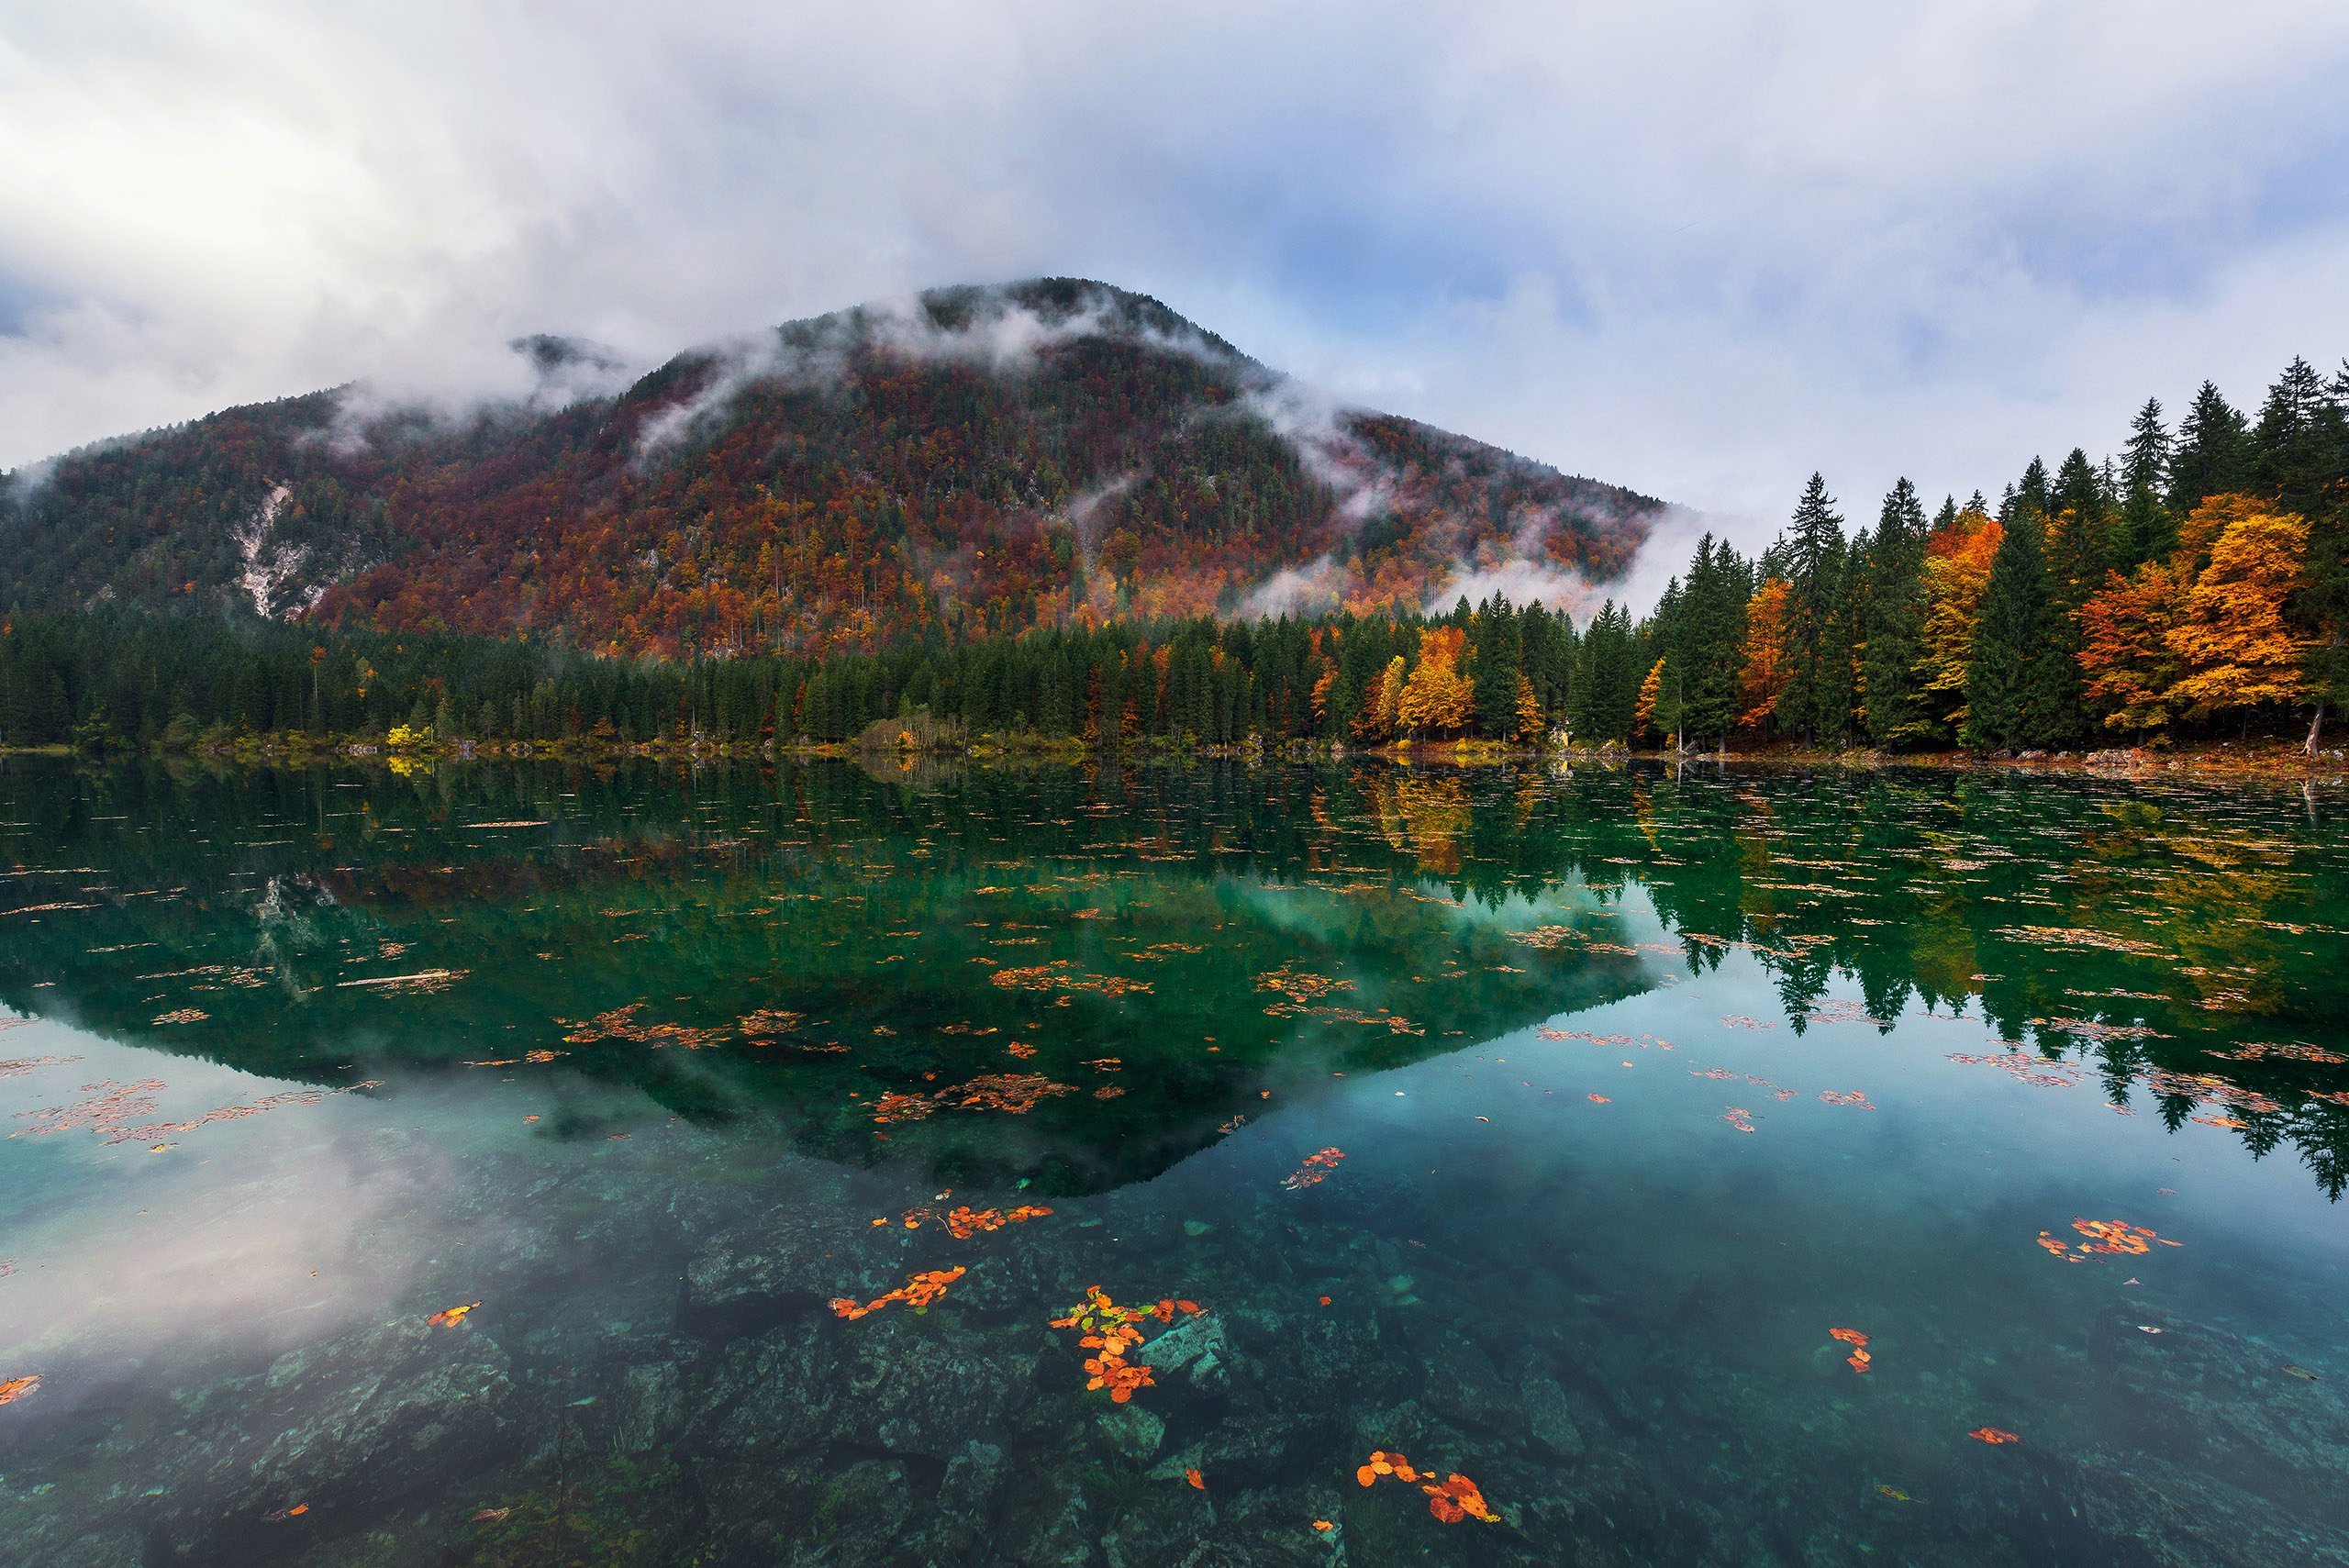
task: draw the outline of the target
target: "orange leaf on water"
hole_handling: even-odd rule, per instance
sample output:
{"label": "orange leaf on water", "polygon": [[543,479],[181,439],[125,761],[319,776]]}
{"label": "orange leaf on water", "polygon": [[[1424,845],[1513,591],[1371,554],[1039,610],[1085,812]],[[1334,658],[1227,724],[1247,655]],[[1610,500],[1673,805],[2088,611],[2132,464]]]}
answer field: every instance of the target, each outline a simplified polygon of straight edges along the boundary
{"label": "orange leaf on water", "polygon": [[1206,1486],[1200,1469],[1193,1467],[1186,1470],[1186,1478],[1192,1487],[1204,1491]]}
{"label": "orange leaf on water", "polygon": [[1331,1530],[1334,1527],[1331,1521],[1324,1519],[1317,1519],[1312,1521],[1312,1527],[1315,1530],[1324,1532]]}
{"label": "orange leaf on water", "polygon": [[2019,1443],[2022,1440],[2017,1434],[1987,1426],[1969,1431],[1966,1435],[1987,1444],[1996,1445]]}
{"label": "orange leaf on water", "polygon": [[460,1323],[483,1304],[480,1300],[431,1314],[427,1320],[429,1325],[439,1327],[451,1327]]}
{"label": "orange leaf on water", "polygon": [[41,1381],[40,1374],[29,1374],[0,1383],[0,1406],[6,1406],[21,1398],[32,1392]]}

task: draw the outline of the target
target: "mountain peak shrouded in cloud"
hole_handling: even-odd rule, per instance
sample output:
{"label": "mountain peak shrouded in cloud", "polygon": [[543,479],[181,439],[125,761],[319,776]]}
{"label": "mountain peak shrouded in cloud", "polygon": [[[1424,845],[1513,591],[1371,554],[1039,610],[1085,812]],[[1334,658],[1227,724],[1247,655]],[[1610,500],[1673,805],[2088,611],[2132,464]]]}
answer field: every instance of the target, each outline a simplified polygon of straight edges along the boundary
{"label": "mountain peak shrouded in cloud", "polygon": [[1088,280],[1055,279],[934,290],[706,343],[630,381],[623,356],[578,339],[540,334],[513,343],[533,373],[528,394],[459,404],[406,401],[365,384],[237,408],[55,461],[0,514],[5,608],[60,608],[102,600],[496,634],[529,632],[617,651],[818,649],[1134,617],[1408,607],[1496,591],[1575,607],[1629,567],[1662,504],[1426,425],[1320,398],[1152,298]]}

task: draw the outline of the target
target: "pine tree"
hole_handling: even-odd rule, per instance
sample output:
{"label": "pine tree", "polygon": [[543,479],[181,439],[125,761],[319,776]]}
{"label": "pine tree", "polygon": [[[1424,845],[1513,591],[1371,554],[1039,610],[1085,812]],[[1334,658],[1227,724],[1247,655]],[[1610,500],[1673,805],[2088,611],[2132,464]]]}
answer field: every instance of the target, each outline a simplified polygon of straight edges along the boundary
{"label": "pine tree", "polygon": [[[1859,683],[1865,733],[1876,745],[1888,745],[1921,732],[1920,682],[1916,673],[1926,606],[1923,590],[1926,524],[1913,484],[1904,476],[1885,498],[1877,528],[1863,558]],[[1954,506],[1945,502],[1944,512],[1954,519]]]}
{"label": "pine tree", "polygon": [[2268,392],[2253,435],[2254,483],[2260,495],[2276,499],[2286,510],[2303,515],[2323,504],[2327,482],[2338,476],[2338,445],[2334,431],[2333,407],[2323,381],[2304,358],[2295,357]]}
{"label": "pine tree", "polygon": [[2056,509],[2051,514],[2043,541],[2050,607],[2046,639],[2035,654],[2032,685],[2042,706],[2037,716],[2037,734],[2043,743],[2056,744],[2067,740],[2082,729],[2083,673],[2079,662],[2081,629],[2076,617],[2080,608],[2104,583],[2110,567],[2110,497],[2098,472],[2078,447],[2062,463],[2051,495]]}
{"label": "pine tree", "polygon": [[1845,548],[1842,521],[1819,473],[1814,473],[1797,506],[1786,540],[1789,561],[1787,614],[1787,685],[1776,707],[1782,725],[1810,741],[1839,739],[1847,725],[1851,704],[1850,635],[1837,613],[1842,596]]}
{"label": "pine tree", "polygon": [[2180,429],[2179,439],[2169,464],[2170,485],[2165,500],[2172,514],[2182,517],[2210,495],[2241,491],[2251,482],[2253,451],[2249,431],[2243,415],[2229,405],[2213,384],[2206,380],[2199,387]]}
{"label": "pine tree", "polygon": [[1581,666],[1575,694],[1575,730],[1596,740],[1630,740],[1640,677],[1628,612],[1610,600],[1606,601],[1583,637]]}
{"label": "pine tree", "polygon": [[1516,724],[1516,690],[1522,663],[1518,617],[1507,599],[1497,595],[1477,609],[1469,628],[1469,648],[1465,672],[1474,697],[1474,731],[1487,739],[1507,739]]}
{"label": "pine tree", "polygon": [[2042,673],[2039,656],[2049,636],[2049,609],[2042,522],[2037,513],[2021,506],[2006,526],[1984,590],[1981,616],[1968,662],[1966,680],[1967,715],[1962,739],[1976,750],[2015,749],[2041,743],[2042,695],[2036,686]]}
{"label": "pine tree", "polygon": [[1753,595],[1753,574],[1735,550],[1709,533],[1698,542],[1681,611],[1676,651],[1682,678],[1682,726],[1698,740],[1722,748],[1738,722],[1738,678],[1745,668],[1745,603]]}
{"label": "pine tree", "polygon": [[2172,439],[2162,421],[2163,407],[2158,399],[2149,397],[2133,419],[2121,473],[2121,514],[2113,550],[2113,567],[2125,574],[2142,562],[2166,556],[2176,544],[2176,524],[2162,499],[2168,483]]}

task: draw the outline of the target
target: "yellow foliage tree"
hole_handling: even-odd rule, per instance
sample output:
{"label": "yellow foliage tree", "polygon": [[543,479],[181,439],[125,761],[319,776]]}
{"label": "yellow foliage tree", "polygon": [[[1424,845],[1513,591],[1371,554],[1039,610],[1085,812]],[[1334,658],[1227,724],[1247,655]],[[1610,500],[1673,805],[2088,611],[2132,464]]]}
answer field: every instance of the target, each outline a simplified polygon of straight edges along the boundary
{"label": "yellow foliage tree", "polygon": [[2162,729],[2175,720],[2298,701],[2306,695],[2304,663],[2309,643],[2288,621],[2288,602],[2302,582],[2309,531],[2306,520],[2248,495],[2224,495],[2208,498],[2181,526],[2179,547],[2167,562],[2144,562],[2126,580],[2116,574],[2077,611],[2086,695],[2105,711],[2104,725],[2113,728]]}
{"label": "yellow foliage tree", "polygon": [[1645,737],[1650,728],[1653,717],[1662,691],[1662,681],[1666,661],[1665,657],[1659,657],[1643,681],[1637,696],[1633,730],[1634,742]]}
{"label": "yellow foliage tree", "polygon": [[2226,519],[2164,640],[2185,662],[2188,671],[2170,694],[2194,717],[2299,700],[2306,694],[2304,662],[2310,643],[2287,620],[2287,604],[2301,584],[2309,535],[2308,522],[2297,514],[2276,512],[2244,496],[2215,497],[2196,514],[2220,510]]}
{"label": "yellow foliage tree", "polygon": [[1928,539],[1924,582],[1928,607],[1920,636],[1922,651],[1914,669],[1920,680],[1926,723],[1890,736],[1895,742],[1952,739],[1963,726],[1967,713],[1965,695],[1967,675],[1991,563],[2004,533],[2000,523],[1971,506],[1947,528],[1938,530]]}
{"label": "yellow foliage tree", "polygon": [[1740,681],[1740,726],[1761,728],[1771,718],[1791,676],[1787,622],[1787,583],[1773,577],[1765,581],[1749,601],[1743,660]]}
{"label": "yellow foliage tree", "polygon": [[1521,741],[1531,741],[1542,734],[1545,725],[1545,717],[1534,688],[1526,673],[1520,670],[1518,676],[1515,707],[1515,737]]}
{"label": "yellow foliage tree", "polygon": [[1401,694],[1397,719],[1406,733],[1455,733],[1467,728],[1474,712],[1473,694],[1468,683],[1457,666],[1466,639],[1458,628],[1442,627],[1421,630],[1418,662]]}
{"label": "yellow foliage tree", "polygon": [[1374,742],[1391,739],[1396,732],[1402,694],[1406,684],[1404,658],[1397,654],[1389,662],[1381,677],[1366,693],[1362,713],[1353,722],[1353,732],[1358,738]]}

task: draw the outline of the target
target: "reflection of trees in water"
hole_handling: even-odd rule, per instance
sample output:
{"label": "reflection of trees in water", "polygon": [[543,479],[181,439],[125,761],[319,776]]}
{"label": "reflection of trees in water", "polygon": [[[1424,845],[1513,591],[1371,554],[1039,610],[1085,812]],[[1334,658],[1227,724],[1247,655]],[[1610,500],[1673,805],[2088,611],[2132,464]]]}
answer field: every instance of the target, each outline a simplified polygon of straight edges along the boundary
{"label": "reflection of trees in water", "polygon": [[[2176,1126],[2221,1111],[2255,1153],[2292,1143],[2336,1196],[2349,1164],[2349,1107],[2310,1095],[2345,1087],[2343,1068],[2282,1054],[2219,1062],[2206,1052],[2251,1040],[2341,1042],[2340,936],[2323,915],[2349,905],[2339,837],[2312,796],[1939,773],[1317,767],[1138,764],[1095,757],[1076,764],[942,769],[914,781],[835,762],[778,769],[481,763],[404,780],[384,773],[17,767],[0,779],[10,859],[66,868],[13,877],[5,905],[96,904],[14,923],[0,960],[0,999],[38,1011],[62,1006],[106,1031],[276,1073],[330,1082],[361,1040],[414,1062],[511,1058],[552,1022],[651,998],[654,1016],[696,1029],[779,1007],[808,1020],[790,1036],[683,1055],[618,1040],[565,1065],[626,1081],[693,1115],[785,1114],[800,1141],[843,1158],[871,1156],[869,1117],[850,1093],[921,1093],[1008,1065],[1001,1041],[1067,1039],[1073,1051],[1129,1059],[1125,1096],[1039,1108],[1016,1137],[984,1138],[961,1118],[951,1158],[996,1167],[1110,1158],[1128,1175],[1206,1141],[1285,1051],[1330,1052],[1365,1067],[1386,1066],[1642,987],[1640,961],[1587,945],[1529,956],[1508,930],[1558,920],[1561,897],[1603,912],[1638,887],[1700,975],[1739,946],[1768,974],[1795,1029],[1840,1020],[1818,1004],[1839,976],[1857,984],[1867,1017],[1975,1010],[1999,1037],[2096,1065],[2112,1095]],[[1294,961],[1362,986],[1329,1017],[1267,1018],[1249,979]],[[987,972],[1063,958],[1084,972],[1148,981],[1152,993],[996,995]],[[263,991],[191,977],[212,1024],[155,1031],[157,973],[209,964],[268,976]],[[411,945],[402,967],[473,970],[444,995],[388,999],[344,984]],[[1385,1007],[1424,1029],[1431,1004],[1414,983],[1448,959],[1442,1025],[1423,1037],[1350,1021]],[[2173,1091],[2209,1072],[2266,1097],[2269,1110]],[[1004,1005],[1023,1011],[995,1039],[941,1033]],[[1434,876],[1461,908],[1424,901]],[[1235,906],[1234,885],[1279,890]]]}

